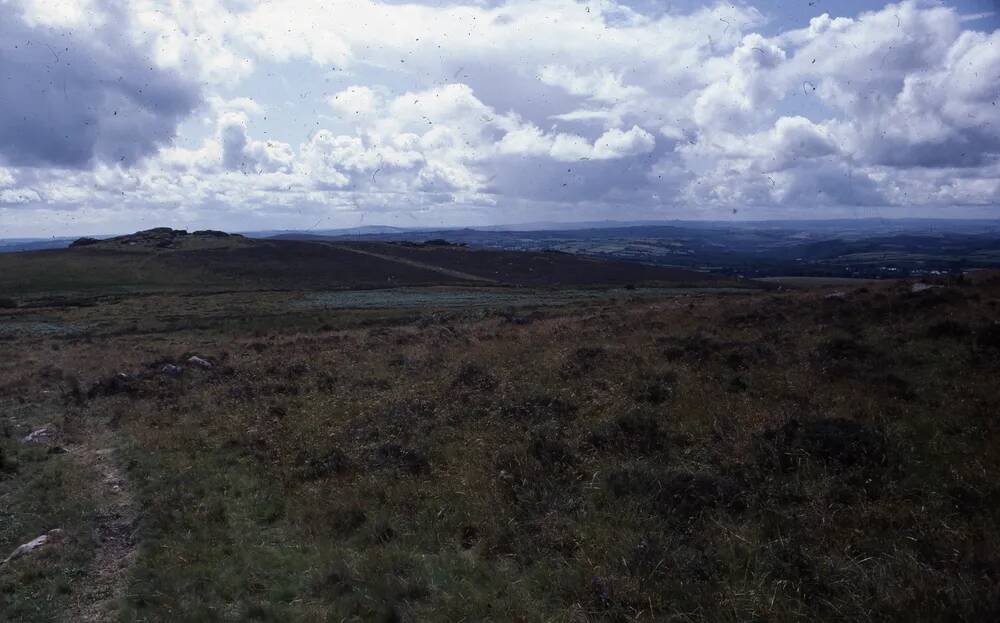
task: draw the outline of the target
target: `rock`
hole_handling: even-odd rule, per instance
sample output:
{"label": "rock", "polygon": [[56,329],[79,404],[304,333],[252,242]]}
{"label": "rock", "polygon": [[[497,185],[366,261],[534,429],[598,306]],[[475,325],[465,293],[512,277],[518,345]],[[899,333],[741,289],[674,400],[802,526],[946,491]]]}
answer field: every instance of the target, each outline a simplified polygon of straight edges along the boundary
{"label": "rock", "polygon": [[190,233],[185,230],[177,230],[167,227],[159,227],[130,234],[103,239],[81,238],[73,242],[70,246],[74,248],[90,246],[99,244],[104,247],[112,247],[116,245],[122,245],[132,247],[136,246],[163,249],[182,248],[186,240],[196,239],[206,241],[231,239],[236,240],[246,240],[243,236],[236,234],[228,234],[224,232],[211,230],[203,230]]}
{"label": "rock", "polygon": [[104,479],[104,483],[112,492],[116,493],[120,493],[123,488],[125,483],[123,479],[117,477],[112,474],[108,474]]}
{"label": "rock", "polygon": [[200,230],[192,233],[191,235],[196,236],[204,237],[221,238],[227,238],[233,236],[242,237],[238,235],[232,235],[222,231],[214,230]]}
{"label": "rock", "polygon": [[176,378],[182,374],[183,370],[181,367],[171,364],[166,364],[160,368],[160,372],[165,375]]}
{"label": "rock", "polygon": [[32,540],[17,547],[7,558],[0,562],[0,568],[8,563],[45,546],[57,543],[61,541],[63,537],[63,531],[60,529],[54,529]]}
{"label": "rock", "polygon": [[920,282],[912,284],[911,289],[911,293],[918,293],[937,288],[940,288],[941,286]]}
{"label": "rock", "polygon": [[52,442],[56,435],[55,431],[48,427],[44,427],[32,432],[22,439],[22,443],[44,445]]}
{"label": "rock", "polygon": [[847,293],[843,291],[837,291],[832,293],[828,294],[823,298],[827,299],[846,299]]}
{"label": "rock", "polygon": [[205,369],[209,369],[213,367],[213,364],[207,360],[198,356],[192,356],[186,361],[190,364]]}

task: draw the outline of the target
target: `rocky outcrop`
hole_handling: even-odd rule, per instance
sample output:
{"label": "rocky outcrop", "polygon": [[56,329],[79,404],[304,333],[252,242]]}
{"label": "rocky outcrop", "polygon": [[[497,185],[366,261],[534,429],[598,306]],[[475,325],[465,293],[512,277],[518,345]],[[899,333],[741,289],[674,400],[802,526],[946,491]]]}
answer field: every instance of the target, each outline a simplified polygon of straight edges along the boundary
{"label": "rocky outcrop", "polygon": [[85,247],[95,245],[114,248],[123,246],[132,247],[177,248],[185,241],[235,239],[244,239],[242,235],[213,230],[202,230],[191,233],[185,230],[178,230],[167,227],[161,227],[142,231],[131,234],[100,240],[92,238],[81,238],[71,244],[71,248]]}

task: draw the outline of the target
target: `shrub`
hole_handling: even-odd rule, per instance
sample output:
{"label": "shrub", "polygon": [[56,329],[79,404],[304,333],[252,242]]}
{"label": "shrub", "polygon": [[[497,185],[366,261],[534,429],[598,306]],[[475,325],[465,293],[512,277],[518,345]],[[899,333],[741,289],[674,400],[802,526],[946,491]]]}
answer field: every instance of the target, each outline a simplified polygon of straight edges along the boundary
{"label": "shrub", "polygon": [[703,333],[699,332],[692,335],[680,337],[663,337],[657,339],[657,343],[662,347],[664,356],[670,361],[676,361],[682,359],[692,362],[697,362],[707,360],[722,349],[723,345],[718,339]]}
{"label": "shrub", "polygon": [[625,451],[632,453],[665,455],[668,450],[669,439],[665,430],[661,427],[660,418],[648,413],[638,411],[624,415],[612,422],[606,424],[591,432],[587,439],[588,443],[598,449]]}
{"label": "shrub", "polygon": [[531,396],[521,401],[503,405],[500,410],[502,416],[516,420],[539,423],[549,420],[566,421],[574,419],[577,413],[576,405],[558,397],[540,393]]}
{"label": "shrub", "polygon": [[565,378],[577,378],[588,375],[595,371],[607,361],[608,354],[605,348],[601,347],[583,347],[577,349],[567,357],[562,369],[562,376]]}
{"label": "shrub", "polygon": [[759,463],[787,472],[796,471],[804,461],[817,460],[838,469],[881,466],[887,461],[887,444],[883,435],[860,423],[842,418],[831,418],[802,423],[792,418],[782,428],[766,431],[759,437],[756,449]]}
{"label": "shrub", "polygon": [[426,456],[418,450],[404,447],[394,443],[388,443],[380,446],[375,453],[376,464],[381,467],[391,467],[413,475],[424,474],[430,472],[430,463]]}
{"label": "shrub", "polygon": [[508,448],[499,454],[496,465],[499,476],[499,488],[505,499],[514,506],[522,518],[534,519],[554,513],[571,513],[576,511],[581,503],[580,490],[580,478],[575,469],[576,459],[571,450],[549,431],[535,434],[526,446]]}
{"label": "shrub", "polygon": [[677,382],[676,374],[668,372],[663,374],[640,377],[635,384],[633,394],[636,400],[653,404],[661,404],[672,398],[675,394]]}
{"label": "shrub", "polygon": [[528,447],[529,454],[539,462],[543,467],[548,468],[557,465],[572,465],[576,463],[576,458],[571,449],[553,434],[548,431],[534,436]]}
{"label": "shrub", "polygon": [[1000,350],[1000,324],[995,323],[981,328],[976,332],[976,339],[979,346],[991,349]]}
{"label": "shrub", "polygon": [[933,324],[928,327],[926,333],[927,337],[934,339],[943,338],[960,338],[968,336],[972,334],[972,330],[967,324],[948,319]]}
{"label": "shrub", "polygon": [[732,510],[740,510],[744,507],[739,486],[731,479],[703,473],[680,472],[671,474],[661,474],[647,467],[632,467],[613,471],[607,477],[607,487],[613,496],[645,498],[651,509],[663,516],[684,519],[692,519],[706,510],[717,507]]}
{"label": "shrub", "polygon": [[145,393],[144,389],[141,384],[141,378],[136,375],[129,375],[122,373],[118,374],[100,381],[90,388],[87,393],[88,398],[103,397],[107,397],[119,395],[126,395],[132,397],[136,397]]}
{"label": "shrub", "polygon": [[475,363],[467,362],[461,366],[457,374],[453,383],[453,387],[460,387],[473,390],[488,391],[495,389],[497,385],[496,379],[487,371]]}
{"label": "shrub", "polygon": [[341,450],[336,448],[319,457],[309,457],[302,459],[301,463],[294,471],[294,477],[298,480],[306,482],[317,480],[333,475],[339,475],[347,473],[351,469],[352,465],[350,458]]}

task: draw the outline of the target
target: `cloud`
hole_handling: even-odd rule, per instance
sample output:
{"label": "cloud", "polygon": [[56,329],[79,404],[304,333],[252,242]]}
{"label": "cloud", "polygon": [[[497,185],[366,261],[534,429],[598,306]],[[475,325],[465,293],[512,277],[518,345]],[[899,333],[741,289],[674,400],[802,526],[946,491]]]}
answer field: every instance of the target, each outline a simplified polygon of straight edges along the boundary
{"label": "cloud", "polygon": [[199,87],[176,72],[151,65],[144,50],[131,41],[127,16],[111,9],[101,14],[100,24],[78,30],[70,28],[80,17],[71,9],[65,21],[54,20],[52,12],[29,11],[22,15],[15,4],[0,4],[0,46],[3,50],[4,87],[0,109],[0,160],[12,166],[88,167],[96,160],[120,162],[129,166],[173,140],[177,126],[200,103]]}
{"label": "cloud", "polygon": [[617,129],[610,129],[595,141],[592,157],[599,160],[620,158],[648,153],[655,147],[655,139],[650,133],[637,126],[633,126],[630,130],[623,132]]}
{"label": "cloud", "polygon": [[618,159],[648,153],[655,147],[655,139],[650,133],[635,125],[629,130],[610,129],[592,141],[578,134],[562,133],[548,135],[533,125],[525,125],[514,129],[504,134],[497,146],[498,153],[504,155],[514,155],[538,157],[547,157],[560,162]]}
{"label": "cloud", "polygon": [[355,117],[359,121],[363,121],[381,110],[383,105],[382,96],[374,90],[365,86],[351,86],[326,99],[331,108],[341,116],[349,118]]}
{"label": "cloud", "polygon": [[105,21],[105,15],[102,7],[94,0],[28,0],[19,3],[21,7],[23,22],[35,27],[77,28],[99,26]]}
{"label": "cloud", "polygon": [[644,95],[644,89],[636,86],[630,86],[623,84],[622,76],[613,72],[606,68],[602,68],[585,73],[579,73],[567,67],[559,65],[546,65],[540,68],[539,78],[543,83],[560,87],[573,95],[581,96],[600,102],[617,102]]}
{"label": "cloud", "polygon": [[[994,194],[993,172],[981,171],[986,180],[954,179],[955,167],[987,168],[1000,154],[1000,114],[997,83],[1000,71],[1000,33],[962,32],[960,16],[950,8],[918,2],[905,2],[851,18],[833,18],[824,14],[813,19],[807,28],[785,32],[769,39],[748,34],[727,61],[728,78],[708,86],[697,98],[693,118],[699,132],[692,145],[677,148],[687,166],[700,172],[700,180],[687,190],[695,196],[734,205],[747,201],[791,206],[951,204],[978,196],[981,203]],[[913,183],[922,168],[947,168],[948,188],[963,187],[966,192],[944,193]],[[827,117],[817,122],[800,115],[773,118],[779,108],[799,100]],[[766,186],[758,175],[767,175]]]}
{"label": "cloud", "polygon": [[949,48],[940,64],[907,75],[891,104],[871,115],[855,127],[851,137],[864,151],[869,162],[897,167],[926,166],[930,167],[979,166],[994,158],[1000,150],[1000,87],[1000,31],[989,34],[967,32],[961,34]]}
{"label": "cloud", "polygon": [[910,0],[853,16],[818,15],[803,24],[767,23],[763,13],[749,5],[720,3],[689,11],[645,12],[616,0],[502,0],[437,3],[318,0],[271,2],[204,0],[66,3],[29,0],[1,3],[0,44],[12,52],[1,60],[13,86],[0,95],[0,188],[14,196],[52,207],[143,209],[170,215],[170,205],[195,221],[197,215],[253,215],[260,218],[359,219],[366,210],[407,220],[440,223],[457,215],[482,222],[509,222],[511,211],[608,218],[698,216],[761,208],[770,214],[823,215],[864,205],[936,210],[997,204],[1000,175],[1000,34],[938,2]]}
{"label": "cloud", "polygon": [[268,172],[287,172],[291,170],[294,158],[291,148],[288,144],[275,141],[259,141],[251,139],[248,134],[248,118],[244,112],[225,112],[219,120],[216,139],[222,148],[221,157],[222,165],[226,170],[257,173]]}
{"label": "cloud", "polygon": [[39,202],[41,199],[38,193],[32,189],[0,189],[0,204],[16,205],[17,204],[25,204]]}
{"label": "cloud", "polygon": [[212,110],[217,114],[224,112],[240,112],[250,116],[258,116],[262,115],[264,111],[263,107],[252,98],[246,97],[237,97],[228,100],[216,95],[208,97],[208,102]]}
{"label": "cloud", "polygon": [[[553,148],[554,139],[546,134],[536,126],[529,124],[506,133],[500,141],[497,147],[499,154],[505,154],[540,157],[549,155]],[[586,145],[586,140],[580,139],[584,144],[582,150],[584,152],[588,151],[589,146]]]}
{"label": "cloud", "polygon": [[995,157],[1000,147],[1000,114],[997,107],[1000,66],[1000,32],[986,33],[962,30],[962,19],[954,9],[917,2],[905,2],[851,19],[831,19],[827,14],[813,19],[808,29],[787,33],[778,39],[796,46],[794,56],[776,70],[773,77],[789,90],[799,84],[808,97],[816,97],[834,111],[840,123],[836,139],[842,150],[864,164],[899,168],[918,167],[978,166]]}
{"label": "cloud", "polygon": [[[157,66],[174,70],[203,84],[219,85],[231,87],[252,74],[256,67],[255,61],[241,43],[232,9],[247,7],[254,3],[243,0],[172,0],[168,3],[161,0],[131,0],[118,6],[126,6],[131,22],[130,34],[133,40],[144,42]],[[50,0],[33,0],[37,3]],[[98,0],[87,0],[92,4]]]}

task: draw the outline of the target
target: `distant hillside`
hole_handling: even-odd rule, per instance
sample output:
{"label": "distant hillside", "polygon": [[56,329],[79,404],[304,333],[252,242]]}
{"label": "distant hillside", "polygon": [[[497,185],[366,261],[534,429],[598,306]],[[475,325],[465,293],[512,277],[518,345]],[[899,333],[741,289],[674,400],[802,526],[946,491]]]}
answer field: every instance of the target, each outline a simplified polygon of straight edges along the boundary
{"label": "distant hillside", "polygon": [[408,244],[373,242],[333,243],[338,247],[373,253],[411,262],[456,268],[481,279],[525,286],[580,285],[597,284],[620,285],[639,282],[686,283],[721,281],[721,277],[691,270],[654,266],[630,262],[595,258],[552,251],[540,252],[469,248],[462,245],[444,244],[432,242],[428,244]]}
{"label": "distant hillside", "polygon": [[559,251],[572,254],[676,267],[750,278],[791,275],[878,278],[961,272],[968,269],[1000,268],[1000,230],[996,221],[948,221],[912,220],[890,221],[860,220],[856,221],[782,221],[755,223],[689,223],[554,230],[516,231],[461,229],[417,232],[342,235],[336,237],[313,234],[283,234],[282,239],[401,242],[439,239],[480,248],[509,251]]}
{"label": "distant hillside", "polygon": [[299,240],[257,240],[216,231],[189,232],[160,228],[103,240],[79,239],[66,249],[0,255],[0,296],[49,292],[140,291],[206,289],[329,289],[443,285],[531,286],[535,287],[644,284],[691,285],[721,282],[719,277],[698,272],[546,252],[518,252],[472,249],[444,244],[421,245],[377,242],[335,242]]}
{"label": "distant hillside", "polygon": [[65,248],[74,240],[71,238],[47,238],[45,239],[6,239],[0,240],[0,253],[4,253],[39,250]]}
{"label": "distant hillside", "polygon": [[[539,223],[493,227],[424,229],[378,226],[302,231],[258,231],[232,237],[209,231],[190,233],[161,228],[127,236],[79,241],[105,249],[166,248],[185,249],[235,246],[258,240],[343,243],[368,242],[408,244],[436,240],[496,251],[541,252],[556,251],[579,256],[698,271],[734,278],[756,278],[798,276],[877,279],[957,273],[978,269],[1000,268],[1000,220],[916,219],[845,219],[841,220],[728,221],[654,221],[570,223]],[[67,247],[70,241],[53,239],[49,240],[0,240],[0,252]],[[469,257],[443,252],[442,262],[467,261]],[[479,278],[490,278],[503,268],[485,266]],[[517,277],[516,283],[538,283],[530,272]]]}

